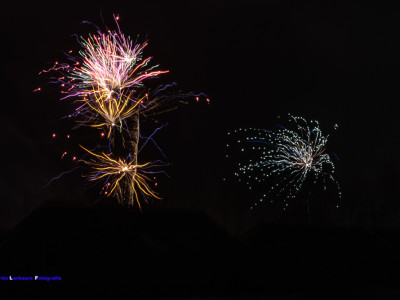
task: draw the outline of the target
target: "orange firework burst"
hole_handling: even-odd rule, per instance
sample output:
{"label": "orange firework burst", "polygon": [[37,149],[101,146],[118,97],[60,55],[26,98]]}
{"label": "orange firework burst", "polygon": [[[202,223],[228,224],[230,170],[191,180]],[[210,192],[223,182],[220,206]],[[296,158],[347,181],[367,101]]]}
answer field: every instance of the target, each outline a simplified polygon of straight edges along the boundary
{"label": "orange firework burst", "polygon": [[152,179],[147,175],[157,173],[157,172],[147,170],[155,165],[150,162],[143,164],[136,164],[133,159],[129,162],[120,158],[117,160],[104,153],[100,154],[97,154],[81,146],[87,152],[93,156],[90,160],[82,160],[83,162],[92,167],[93,171],[89,178],[90,181],[105,181],[102,191],[107,197],[112,195],[116,197],[120,203],[126,202],[132,206],[135,202],[141,207],[138,195],[140,192],[147,203],[147,198],[152,197],[159,199],[162,199],[148,186]]}
{"label": "orange firework burst", "polygon": [[105,126],[108,127],[108,134],[107,138],[109,138],[113,127],[118,126],[121,130],[123,121],[131,117],[135,113],[135,109],[143,100],[145,96],[138,99],[132,99],[132,92],[127,95],[120,93],[119,97],[108,97],[107,95],[94,93],[94,99],[85,97],[82,99],[77,101],[83,102],[87,105],[86,109],[82,109],[81,112],[84,116],[84,121],[77,122],[81,125],[88,125],[92,127],[101,127]]}

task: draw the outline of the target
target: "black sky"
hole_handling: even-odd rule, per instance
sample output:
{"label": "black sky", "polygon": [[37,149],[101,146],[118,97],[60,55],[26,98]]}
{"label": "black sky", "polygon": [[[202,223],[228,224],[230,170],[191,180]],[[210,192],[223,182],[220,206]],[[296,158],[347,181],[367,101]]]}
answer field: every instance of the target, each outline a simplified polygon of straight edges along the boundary
{"label": "black sky", "polygon": [[[63,51],[79,47],[71,34],[88,34],[90,27],[80,22],[87,19],[103,28],[102,14],[106,26],[113,27],[112,13],[119,14],[121,29],[125,34],[147,36],[150,42],[145,54],[153,56],[154,61],[170,71],[159,83],[176,82],[183,91],[203,92],[210,96],[211,104],[191,103],[161,117],[169,125],[158,134],[157,140],[172,164],[167,170],[171,178],[160,178],[160,192],[165,199],[144,209],[160,209],[166,212],[173,209],[200,209],[206,212],[231,231],[241,230],[259,221],[301,223],[308,222],[303,204],[295,204],[286,213],[277,207],[264,207],[252,215],[248,208],[252,200],[234,181],[223,182],[222,178],[229,177],[229,166],[225,160],[226,131],[241,127],[272,128],[278,115],[285,116],[289,113],[319,120],[322,128],[329,132],[337,122],[340,129],[329,139],[328,147],[340,157],[337,178],[342,185],[343,195],[341,209],[335,209],[331,202],[319,197],[311,198],[312,222],[323,225],[353,227],[357,226],[398,227],[400,222],[399,187],[400,160],[398,155],[400,123],[397,112],[400,44],[398,36],[400,8],[383,1],[372,3],[341,1],[300,2],[288,1],[241,2],[231,1],[199,1],[185,2],[127,1],[126,3],[80,4],[55,2],[51,5],[31,4],[27,6],[16,4],[2,10],[1,26],[3,55],[1,73],[3,84],[1,114],[3,172],[1,181],[0,226],[9,229],[36,207],[46,201],[61,205],[91,206],[97,198],[96,190],[87,190],[83,178],[73,174],[63,177],[47,189],[42,189],[48,180],[75,164],[60,160],[69,124],[59,120],[72,108],[67,102],[60,102],[57,86],[45,85],[48,78],[37,74],[55,61],[64,59]],[[37,94],[31,91],[42,85],[43,91]],[[55,141],[50,136],[56,131],[59,138]],[[105,205],[102,200],[95,205]]]}

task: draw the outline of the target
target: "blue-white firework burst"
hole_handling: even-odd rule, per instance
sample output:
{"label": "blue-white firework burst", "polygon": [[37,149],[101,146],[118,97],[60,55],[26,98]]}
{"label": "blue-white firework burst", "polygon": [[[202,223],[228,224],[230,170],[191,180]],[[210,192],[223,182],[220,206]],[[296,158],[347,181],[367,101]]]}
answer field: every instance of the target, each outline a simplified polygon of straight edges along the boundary
{"label": "blue-white firework burst", "polygon": [[251,159],[246,163],[239,163],[238,168],[234,174],[240,182],[245,182],[251,191],[256,183],[262,184],[266,188],[261,196],[251,207],[252,210],[263,202],[273,202],[279,199],[284,202],[284,210],[288,204],[289,200],[294,198],[305,187],[305,183],[309,182],[313,185],[322,184],[322,188],[326,191],[328,183],[335,183],[339,199],[341,195],[340,186],[334,178],[335,167],[330,155],[326,152],[328,137],[322,134],[318,121],[308,121],[301,117],[296,117],[289,114],[289,122],[294,123],[293,130],[278,125],[278,130],[253,129],[239,129],[227,135],[236,136],[245,136],[235,141],[240,147],[240,151],[245,153],[251,151],[251,158],[256,153],[255,159]]}

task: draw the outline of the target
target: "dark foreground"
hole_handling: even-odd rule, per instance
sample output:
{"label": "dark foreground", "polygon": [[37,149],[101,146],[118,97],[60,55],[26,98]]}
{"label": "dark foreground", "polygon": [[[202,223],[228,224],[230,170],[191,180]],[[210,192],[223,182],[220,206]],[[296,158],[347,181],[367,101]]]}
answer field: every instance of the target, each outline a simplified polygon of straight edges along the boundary
{"label": "dark foreground", "polygon": [[2,295],[6,294],[14,298],[18,295],[30,295],[34,292],[62,297],[96,299],[100,295],[108,298],[141,299],[145,298],[158,299],[337,299],[350,295],[354,299],[400,299],[400,235],[399,231],[321,228],[310,226],[287,226],[262,224],[239,237],[232,237],[204,214],[196,212],[144,213],[140,214],[126,210],[99,208],[92,209],[41,207],[11,231],[2,235],[0,242],[0,276],[27,276],[62,277],[59,281],[0,281]]}

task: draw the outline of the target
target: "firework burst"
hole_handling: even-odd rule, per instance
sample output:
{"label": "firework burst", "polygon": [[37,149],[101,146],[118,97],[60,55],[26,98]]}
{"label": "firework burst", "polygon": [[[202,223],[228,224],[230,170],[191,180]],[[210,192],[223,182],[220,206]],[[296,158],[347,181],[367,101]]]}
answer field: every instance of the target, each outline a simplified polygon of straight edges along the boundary
{"label": "firework burst", "polygon": [[[109,98],[114,97],[119,98],[121,93],[139,87],[143,86],[143,81],[149,78],[157,77],[158,75],[169,72],[168,70],[162,71],[156,69],[158,65],[150,66],[151,57],[143,58],[143,49],[148,45],[147,41],[142,44],[133,42],[130,38],[125,36],[118,27],[117,31],[108,30],[105,34],[98,29],[97,34],[91,35],[87,38],[82,37],[78,37],[78,41],[82,49],[78,51],[78,55],[72,55],[72,50],[66,53],[70,63],[62,63],[56,62],[52,68],[40,72],[58,71],[60,76],[55,79],[63,88],[62,93],[66,94],[62,99],[73,97],[87,97],[91,95],[96,95]],[[117,19],[114,20],[118,26]]]}
{"label": "firework burst", "polygon": [[[64,95],[61,100],[69,98],[74,100],[78,104],[73,113],[69,114],[68,118],[73,117],[78,124],[74,127],[87,126],[102,129],[101,136],[108,139],[108,155],[103,152],[98,154],[81,146],[86,152],[85,156],[90,155],[91,159],[82,159],[78,160],[74,155],[73,160],[82,162],[92,170],[88,180],[95,182],[103,182],[102,194],[117,198],[120,203],[131,205],[137,202],[140,208],[139,193],[146,201],[150,198],[159,198],[150,187],[152,181],[151,174],[165,173],[161,171],[151,171],[151,168],[166,165],[159,161],[138,164],[138,155],[148,141],[152,141],[160,151],[164,155],[152,137],[163,125],[157,128],[149,137],[142,137],[140,131],[142,121],[148,119],[158,122],[156,115],[177,108],[176,103],[185,103],[189,97],[195,97],[197,102],[202,94],[168,92],[176,83],[161,85],[154,89],[145,85],[144,81],[168,72],[157,70],[158,65],[150,65],[151,57],[144,58],[143,50],[149,43],[143,43],[133,42],[129,36],[125,36],[121,31],[118,24],[118,17],[114,17],[118,30],[103,32],[97,28],[97,33],[85,38],[76,36],[81,47],[77,55],[72,55],[72,50],[67,53],[68,63],[56,63],[49,69],[40,73],[53,71],[59,74],[52,83],[60,84]],[[130,153],[124,160],[120,157],[112,158],[110,153],[114,156]],[[106,147],[98,145],[92,149],[105,149]],[[139,147],[142,138],[145,142]],[[66,150],[61,157],[67,155]],[[34,91],[41,91],[40,87]]]}
{"label": "firework burst", "polygon": [[335,166],[330,156],[326,151],[328,136],[324,136],[321,131],[318,121],[312,121],[308,122],[303,118],[289,115],[289,121],[294,123],[293,131],[280,125],[278,130],[272,131],[261,129],[243,129],[235,130],[235,133],[242,133],[246,138],[237,140],[237,144],[241,146],[240,152],[245,152],[258,153],[258,158],[255,160],[250,159],[248,163],[243,164],[239,163],[238,168],[235,174],[239,181],[245,182],[251,191],[255,183],[262,184],[264,187],[266,182],[269,186],[259,199],[251,207],[252,210],[258,205],[266,201],[274,202],[275,199],[282,199],[284,203],[284,210],[288,204],[288,200],[295,198],[309,180],[312,186],[321,181],[323,189],[326,190],[328,182],[333,182],[337,187],[339,199],[341,196],[340,186],[334,178]]}
{"label": "firework burst", "polygon": [[129,206],[137,203],[140,209],[139,192],[142,198],[147,202],[149,198],[162,199],[150,188],[151,176],[161,171],[151,171],[151,168],[159,166],[152,162],[148,162],[144,164],[138,164],[128,155],[127,159],[113,159],[111,156],[104,153],[97,154],[81,146],[85,151],[91,155],[91,158],[87,160],[82,160],[85,164],[91,167],[92,173],[88,176],[90,181],[96,181],[104,183],[101,192],[108,197],[112,195],[121,203],[127,202]]}
{"label": "firework burst", "polygon": [[[87,125],[95,127],[107,126],[108,135],[110,139],[112,128],[117,128],[121,131],[129,132],[130,130],[126,120],[137,112],[135,119],[146,119],[177,108],[176,103],[187,103],[187,99],[194,98],[199,102],[199,96],[206,96],[202,93],[198,94],[177,92],[168,92],[176,83],[161,85],[156,88],[150,88],[144,85],[143,81],[170,72],[166,70],[156,70],[159,66],[150,64],[152,57],[144,58],[143,51],[149,42],[139,43],[134,41],[128,36],[123,35],[118,24],[118,17],[114,16],[118,30],[108,30],[104,32],[97,28],[97,33],[85,38],[81,36],[77,38],[81,48],[76,55],[72,55],[72,49],[66,55],[70,63],[63,63],[55,62],[52,67],[39,73],[57,72],[58,76],[50,83],[58,83],[61,87],[61,93],[65,94],[60,100],[71,98],[80,103],[73,113],[66,116],[76,118],[78,125]],[[41,91],[40,86],[35,92]],[[210,103],[208,97],[206,103]]]}
{"label": "firework burst", "polygon": [[78,111],[77,116],[80,116],[81,121],[78,121],[78,126],[85,125],[99,128],[104,127],[108,128],[108,133],[107,137],[110,138],[112,129],[117,127],[121,130],[125,127],[122,125],[127,124],[126,120],[134,115],[136,107],[143,101],[144,97],[137,99],[132,99],[132,92],[128,95],[120,94],[118,98],[113,97],[109,97],[103,94],[94,94],[94,97],[85,97],[82,99],[76,101],[83,103]]}

